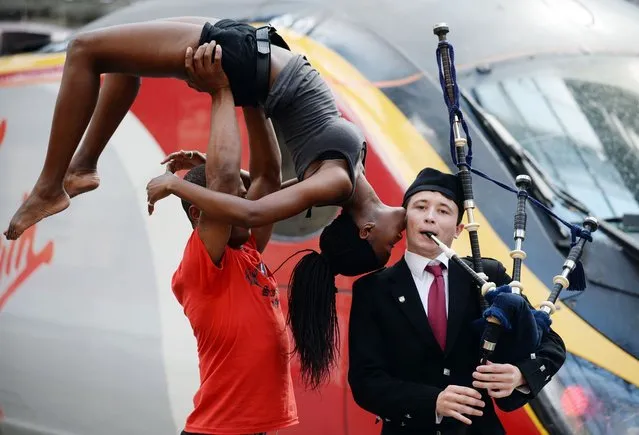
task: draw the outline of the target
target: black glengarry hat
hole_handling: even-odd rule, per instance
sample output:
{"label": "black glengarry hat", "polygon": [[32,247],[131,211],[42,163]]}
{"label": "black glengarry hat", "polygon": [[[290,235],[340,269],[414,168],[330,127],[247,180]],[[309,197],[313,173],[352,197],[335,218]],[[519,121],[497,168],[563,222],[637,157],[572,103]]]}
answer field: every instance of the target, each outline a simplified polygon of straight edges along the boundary
{"label": "black glengarry hat", "polygon": [[456,203],[461,212],[463,209],[463,203],[464,199],[461,181],[458,176],[441,172],[436,169],[428,167],[421,170],[414,181],[409,187],[404,195],[402,206],[406,207],[410,198],[415,194],[422,191],[436,191],[441,193]]}

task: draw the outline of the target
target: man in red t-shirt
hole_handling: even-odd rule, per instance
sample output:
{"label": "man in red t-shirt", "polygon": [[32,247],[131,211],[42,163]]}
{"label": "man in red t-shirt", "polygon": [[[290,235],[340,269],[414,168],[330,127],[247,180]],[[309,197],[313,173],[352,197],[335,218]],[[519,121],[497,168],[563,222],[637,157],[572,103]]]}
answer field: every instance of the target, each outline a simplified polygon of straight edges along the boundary
{"label": "man in red t-shirt", "polygon": [[[194,398],[194,409],[187,419],[183,435],[202,434],[263,434],[293,425],[298,422],[289,364],[290,346],[276,282],[260,256],[269,239],[272,226],[247,230],[212,221],[201,211],[208,189],[255,199],[280,189],[281,157],[273,127],[260,108],[245,108],[244,113],[249,133],[251,182],[247,192],[240,178],[241,143],[231,90],[227,86],[212,93],[212,115],[210,140],[208,145],[206,163],[190,170],[183,180],[168,173],[149,182],[150,199],[158,200],[157,190],[162,184],[167,191],[180,197],[194,230],[187,243],[182,261],[172,279],[173,291],[192,327],[197,341],[200,377],[200,387]],[[219,88],[219,81],[225,79],[218,52],[212,64],[209,49],[206,54],[197,53],[191,70],[191,79],[199,89]]]}

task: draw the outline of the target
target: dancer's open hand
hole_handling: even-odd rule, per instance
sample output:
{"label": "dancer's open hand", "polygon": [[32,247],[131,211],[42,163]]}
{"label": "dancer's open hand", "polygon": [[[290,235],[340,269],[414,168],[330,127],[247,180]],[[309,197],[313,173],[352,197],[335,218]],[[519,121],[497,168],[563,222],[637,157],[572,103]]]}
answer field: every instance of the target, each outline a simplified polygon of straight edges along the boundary
{"label": "dancer's open hand", "polygon": [[206,156],[205,154],[195,150],[189,151],[182,150],[169,154],[160,164],[167,164],[166,168],[168,172],[174,173],[181,170],[189,170],[199,165],[206,163]]}
{"label": "dancer's open hand", "polygon": [[185,67],[188,78],[187,83],[190,87],[199,91],[213,94],[221,89],[230,87],[229,81],[222,67],[222,47],[213,41],[198,47],[194,54],[192,47],[188,47],[185,54]]}
{"label": "dancer's open hand", "polygon": [[170,188],[171,184],[179,178],[171,172],[167,170],[164,174],[154,178],[147,184],[147,203],[149,216],[153,213],[155,203],[160,200],[166,197],[171,193]]}

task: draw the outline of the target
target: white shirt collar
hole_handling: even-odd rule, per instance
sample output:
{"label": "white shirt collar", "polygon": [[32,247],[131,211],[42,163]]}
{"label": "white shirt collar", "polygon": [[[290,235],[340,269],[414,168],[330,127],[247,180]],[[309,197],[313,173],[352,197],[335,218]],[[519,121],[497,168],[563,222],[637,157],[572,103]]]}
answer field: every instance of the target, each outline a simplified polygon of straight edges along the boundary
{"label": "white shirt collar", "polygon": [[449,259],[443,252],[438,255],[435,259],[431,259],[412,252],[406,250],[404,257],[407,264],[412,274],[416,276],[422,276],[425,271],[426,266],[431,262],[435,260],[445,265],[446,268],[448,268]]}

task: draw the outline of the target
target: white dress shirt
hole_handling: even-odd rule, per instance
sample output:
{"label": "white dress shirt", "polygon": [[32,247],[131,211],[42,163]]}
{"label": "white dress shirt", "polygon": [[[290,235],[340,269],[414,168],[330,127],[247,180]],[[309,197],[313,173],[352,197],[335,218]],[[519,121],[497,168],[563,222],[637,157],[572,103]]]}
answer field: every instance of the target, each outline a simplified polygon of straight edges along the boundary
{"label": "white dress shirt", "polygon": [[[448,259],[443,252],[434,259],[427,258],[415,253],[406,250],[404,257],[413,278],[426,314],[428,316],[428,299],[430,288],[435,278],[433,274],[425,270],[426,266],[435,260],[441,263],[446,267],[442,271],[445,287],[446,312],[448,317],[449,298],[448,283]],[[436,424],[440,424],[444,417],[436,413]]]}
{"label": "white dress shirt", "polygon": [[433,274],[425,270],[427,265],[434,261],[441,263],[445,266],[442,271],[445,287],[446,312],[448,317],[449,300],[448,281],[448,264],[449,260],[444,253],[439,254],[435,259],[431,259],[406,250],[404,258],[410,270],[424,308],[426,314],[428,314],[428,299],[430,288],[435,278]]}

